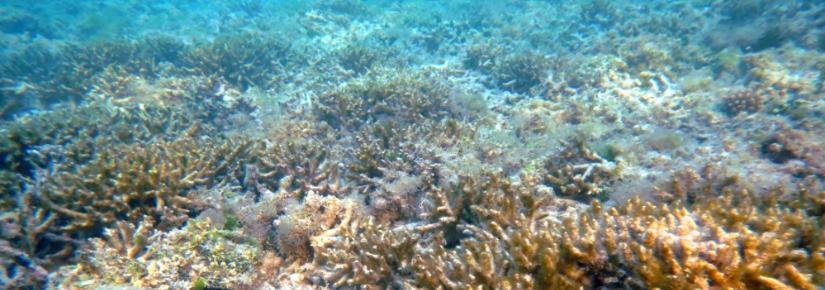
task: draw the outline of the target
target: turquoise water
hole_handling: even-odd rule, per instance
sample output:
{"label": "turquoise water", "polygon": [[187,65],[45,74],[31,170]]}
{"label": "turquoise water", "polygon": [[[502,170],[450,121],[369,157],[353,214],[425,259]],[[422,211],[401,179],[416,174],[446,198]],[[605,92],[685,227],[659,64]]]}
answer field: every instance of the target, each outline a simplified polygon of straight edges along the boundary
{"label": "turquoise water", "polygon": [[0,282],[0,288],[17,289],[275,289],[819,289],[825,285],[825,185],[825,4],[814,1],[354,1],[109,1],[3,1],[0,5]]}

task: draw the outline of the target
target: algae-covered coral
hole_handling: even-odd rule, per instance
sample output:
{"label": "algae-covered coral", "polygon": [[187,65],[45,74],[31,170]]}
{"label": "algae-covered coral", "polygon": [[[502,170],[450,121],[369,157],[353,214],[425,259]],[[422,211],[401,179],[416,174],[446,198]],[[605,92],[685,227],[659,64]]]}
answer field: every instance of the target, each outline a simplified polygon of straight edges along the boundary
{"label": "algae-covered coral", "polygon": [[819,289],[825,285],[825,97],[824,5],[815,1],[292,1],[133,1],[111,0],[58,3],[7,1],[0,8],[0,134],[0,288],[291,289]]}

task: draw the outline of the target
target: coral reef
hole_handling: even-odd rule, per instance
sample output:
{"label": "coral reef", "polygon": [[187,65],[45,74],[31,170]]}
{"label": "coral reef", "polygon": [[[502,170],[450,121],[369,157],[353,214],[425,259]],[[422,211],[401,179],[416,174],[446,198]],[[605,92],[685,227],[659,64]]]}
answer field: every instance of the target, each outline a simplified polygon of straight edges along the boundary
{"label": "coral reef", "polygon": [[819,289],[825,285],[825,243],[822,237],[825,200],[825,55],[825,4],[812,1],[337,1],[41,1],[8,0],[0,5],[0,184],[0,288],[339,289]]}

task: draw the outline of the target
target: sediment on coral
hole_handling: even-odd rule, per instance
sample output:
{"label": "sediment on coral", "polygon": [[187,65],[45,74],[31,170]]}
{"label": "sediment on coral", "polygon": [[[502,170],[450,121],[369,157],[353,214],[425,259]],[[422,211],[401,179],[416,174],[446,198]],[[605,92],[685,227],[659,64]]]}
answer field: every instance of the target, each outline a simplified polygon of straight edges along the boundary
{"label": "sediment on coral", "polygon": [[137,225],[130,224],[120,221],[110,228],[106,229],[104,237],[92,239],[92,248],[87,249],[81,254],[89,260],[76,267],[64,269],[60,274],[60,282],[63,287],[105,287],[127,284],[137,287],[163,289],[222,287],[228,288],[247,287],[255,281],[257,273],[254,271],[261,263],[260,253],[254,242],[243,236],[238,229],[227,230],[213,224],[211,220],[191,220],[187,226],[173,231],[159,231],[152,227],[153,221],[147,219]]}

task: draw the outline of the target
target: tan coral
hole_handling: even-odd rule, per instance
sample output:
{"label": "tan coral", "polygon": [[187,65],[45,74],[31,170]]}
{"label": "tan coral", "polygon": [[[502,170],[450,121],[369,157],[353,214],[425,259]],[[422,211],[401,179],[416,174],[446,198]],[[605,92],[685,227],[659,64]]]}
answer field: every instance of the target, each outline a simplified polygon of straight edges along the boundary
{"label": "tan coral", "polygon": [[[386,227],[368,220],[364,223],[350,222],[351,226],[335,233],[341,237],[315,246],[321,258],[315,261],[326,270],[325,277],[336,286],[361,285],[376,287],[383,285],[405,285],[409,287],[460,289],[564,289],[596,286],[658,288],[766,288],[775,287],[813,289],[823,281],[822,270],[823,241],[819,217],[824,193],[814,195],[805,191],[793,194],[775,192],[765,196],[729,189],[704,195],[700,192],[691,192],[696,201],[689,206],[646,203],[636,198],[621,206],[605,208],[595,200],[589,210],[557,222],[550,217],[554,198],[535,190],[536,183],[514,184],[494,174],[486,181],[454,191],[436,191],[428,197],[430,213],[423,216],[428,223]],[[479,190],[470,207],[473,216],[468,216],[460,193]],[[399,265],[398,269],[386,268],[388,264]],[[803,204],[796,200],[811,200]],[[458,232],[449,229],[457,225]],[[324,265],[344,265],[330,268]]]}

